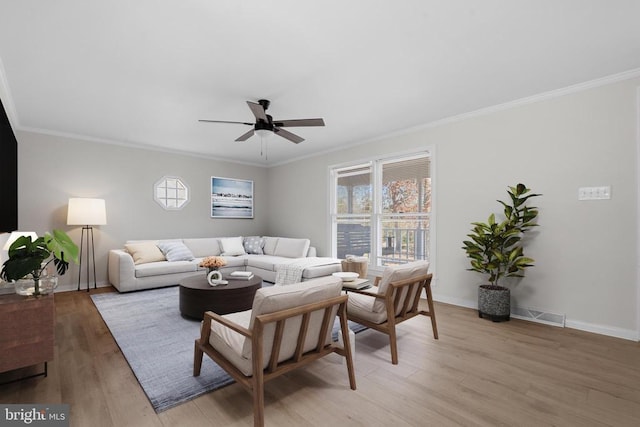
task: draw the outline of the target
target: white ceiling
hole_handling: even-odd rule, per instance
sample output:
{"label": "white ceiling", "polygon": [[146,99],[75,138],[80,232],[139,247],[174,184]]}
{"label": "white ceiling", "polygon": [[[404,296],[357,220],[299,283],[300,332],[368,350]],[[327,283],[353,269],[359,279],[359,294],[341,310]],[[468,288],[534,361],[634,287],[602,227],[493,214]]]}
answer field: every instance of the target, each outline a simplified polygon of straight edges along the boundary
{"label": "white ceiling", "polygon": [[[326,0],[320,1],[260,0],[0,0],[0,85],[5,87],[3,101],[16,128],[102,141],[147,146],[269,166],[335,149],[464,113],[631,70],[640,69],[640,0]],[[241,144],[233,140],[251,128],[242,125],[199,123],[198,119],[254,121],[245,100],[271,99],[270,114],[277,119],[324,117],[324,128],[287,128],[307,140],[297,145],[277,136],[268,140],[268,161],[261,154],[260,139],[256,136]]]}

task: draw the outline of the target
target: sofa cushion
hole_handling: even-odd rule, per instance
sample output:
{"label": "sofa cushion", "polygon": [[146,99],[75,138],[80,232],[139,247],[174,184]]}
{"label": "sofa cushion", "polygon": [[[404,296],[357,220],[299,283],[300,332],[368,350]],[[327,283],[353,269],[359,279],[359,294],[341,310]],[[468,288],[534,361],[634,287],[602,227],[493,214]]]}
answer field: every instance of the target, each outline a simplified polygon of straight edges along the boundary
{"label": "sofa cushion", "polygon": [[278,238],[276,237],[263,236],[263,238],[265,242],[263,248],[263,250],[264,254],[269,255],[275,255],[275,251],[278,240]]}
{"label": "sofa cushion", "polygon": [[340,261],[332,264],[320,265],[309,267],[303,270],[302,278],[307,280],[319,277],[330,276],[335,272],[341,272],[342,270]]}
{"label": "sofa cushion", "polygon": [[275,267],[278,265],[285,264],[295,261],[294,259],[274,256],[266,255],[248,255],[245,257],[247,260],[247,266],[258,268],[269,271],[276,271]]}
{"label": "sofa cushion", "polygon": [[234,256],[226,257],[228,256],[223,256],[223,257],[227,263],[223,268],[240,267],[245,267],[246,263],[246,259],[245,256]]}
{"label": "sofa cushion", "polygon": [[183,243],[189,248],[194,256],[201,258],[209,256],[217,256],[221,254],[219,239],[217,238],[190,238],[188,239],[183,239]]}
{"label": "sofa cushion", "polygon": [[220,254],[223,256],[233,256],[244,255],[245,253],[243,245],[243,239],[240,235],[239,237],[223,238],[219,239],[222,253]]}
{"label": "sofa cushion", "polygon": [[264,253],[263,250],[264,244],[265,242],[263,238],[259,236],[249,236],[245,237],[243,243],[245,252],[248,254],[256,254],[261,255]]}
{"label": "sofa cushion", "polygon": [[291,258],[299,258],[306,257],[310,244],[310,239],[279,238],[273,255],[286,257]]}
{"label": "sofa cushion", "polygon": [[165,256],[167,261],[171,262],[182,261],[190,261],[194,260],[194,256],[187,246],[184,245],[184,243],[177,241],[164,241],[158,243],[158,247]]}
{"label": "sofa cushion", "polygon": [[148,242],[130,243],[125,244],[125,249],[132,257],[136,265],[167,260],[165,256],[157,246],[156,241],[146,241]]}
{"label": "sofa cushion", "polygon": [[145,277],[162,275],[178,273],[195,272],[197,271],[197,264],[189,261],[183,261],[169,262],[165,261],[163,262],[157,262],[147,263],[137,266],[135,270],[135,276],[139,278],[141,277]]}

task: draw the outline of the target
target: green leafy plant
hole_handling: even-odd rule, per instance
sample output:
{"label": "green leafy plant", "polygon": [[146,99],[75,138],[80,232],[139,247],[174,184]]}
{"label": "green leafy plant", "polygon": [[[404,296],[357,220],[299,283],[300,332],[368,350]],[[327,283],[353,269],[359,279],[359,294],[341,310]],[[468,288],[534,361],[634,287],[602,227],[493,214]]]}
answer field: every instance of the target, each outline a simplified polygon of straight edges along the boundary
{"label": "green leafy plant", "polygon": [[33,279],[35,288],[34,295],[39,295],[39,280],[49,264],[53,261],[59,275],[63,275],[68,269],[70,261],[78,263],[78,248],[66,233],[60,230],[53,230],[53,234],[48,233],[32,242],[31,236],[20,236],[10,247],[8,253],[9,259],[4,262],[0,276],[3,280],[11,281],[29,277]]}
{"label": "green leafy plant", "polygon": [[499,280],[504,277],[524,277],[525,269],[534,265],[534,259],[524,256],[522,244],[523,235],[531,228],[537,226],[535,221],[538,215],[537,207],[526,206],[529,199],[541,195],[532,193],[524,184],[519,183],[514,187],[509,187],[508,193],[511,199],[509,203],[498,200],[503,206],[504,220],[500,222],[496,221],[496,214],[491,214],[486,222],[474,222],[472,232],[467,235],[471,240],[465,240],[463,248],[470,260],[471,266],[468,270],[486,274],[491,285],[498,286]]}

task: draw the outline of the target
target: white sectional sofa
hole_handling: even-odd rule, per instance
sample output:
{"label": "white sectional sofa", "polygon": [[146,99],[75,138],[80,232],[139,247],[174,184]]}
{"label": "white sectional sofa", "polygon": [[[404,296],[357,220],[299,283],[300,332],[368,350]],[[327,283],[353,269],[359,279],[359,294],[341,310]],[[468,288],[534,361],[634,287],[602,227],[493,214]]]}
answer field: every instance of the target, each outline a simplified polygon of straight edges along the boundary
{"label": "white sectional sofa", "polygon": [[284,264],[298,265],[302,272],[302,281],[307,280],[341,271],[340,259],[317,257],[315,248],[311,246],[309,239],[299,239],[264,236],[249,236],[245,237],[217,238],[193,238],[162,240],[128,241],[123,249],[114,249],[109,252],[108,273],[110,283],[120,292],[124,292],[176,285],[184,278],[202,271],[203,277],[207,269],[197,266],[203,258],[209,256],[222,256],[228,264],[219,270],[224,274],[236,270],[251,271],[270,282],[275,282],[277,267]]}

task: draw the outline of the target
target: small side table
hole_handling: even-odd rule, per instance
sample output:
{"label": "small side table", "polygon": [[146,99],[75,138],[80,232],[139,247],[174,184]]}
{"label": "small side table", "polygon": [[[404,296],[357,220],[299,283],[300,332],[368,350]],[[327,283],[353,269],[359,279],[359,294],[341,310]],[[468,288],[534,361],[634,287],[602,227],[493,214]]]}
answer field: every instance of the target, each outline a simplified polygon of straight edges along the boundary
{"label": "small side table", "polygon": [[355,272],[359,274],[359,278],[363,279],[367,277],[368,265],[368,259],[362,260],[345,259],[341,261],[342,269],[343,272]]}

